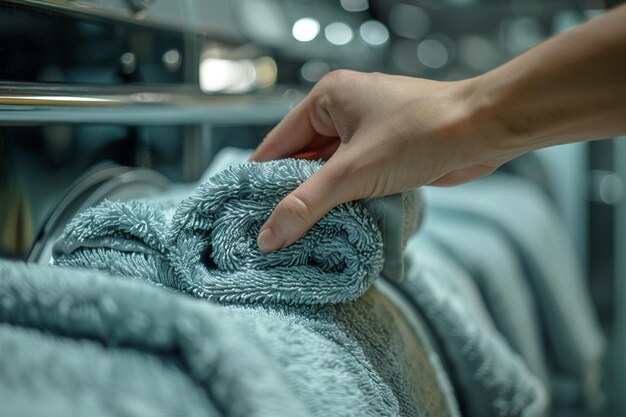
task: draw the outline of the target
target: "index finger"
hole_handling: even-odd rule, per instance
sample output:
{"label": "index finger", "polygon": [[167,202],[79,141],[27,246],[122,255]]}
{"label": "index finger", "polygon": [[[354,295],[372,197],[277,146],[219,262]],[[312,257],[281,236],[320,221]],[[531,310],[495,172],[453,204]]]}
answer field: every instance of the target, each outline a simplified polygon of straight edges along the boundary
{"label": "index finger", "polygon": [[306,97],[304,100],[291,110],[279,124],[272,129],[255,151],[249,160],[253,161],[260,162],[278,159],[285,157],[302,149],[307,143],[315,138],[316,133],[308,116],[307,106],[309,106],[310,97]]}

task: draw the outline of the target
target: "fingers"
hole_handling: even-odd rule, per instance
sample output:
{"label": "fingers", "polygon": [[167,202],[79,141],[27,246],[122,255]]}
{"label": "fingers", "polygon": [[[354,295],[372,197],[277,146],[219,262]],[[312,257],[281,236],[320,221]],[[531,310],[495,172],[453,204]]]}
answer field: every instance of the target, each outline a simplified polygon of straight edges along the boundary
{"label": "fingers", "polygon": [[328,112],[327,104],[328,100],[324,100],[328,95],[325,88],[319,85],[299,104],[293,109],[285,117],[266,137],[258,147],[250,159],[252,161],[260,162],[283,158],[299,152],[311,142],[321,138],[338,137],[336,128]]}
{"label": "fingers", "polygon": [[[283,158],[298,152],[320,136],[314,126],[311,116],[315,111],[317,96],[309,95],[284,118],[267,136],[258,147],[250,159],[252,161],[260,162]],[[330,136],[335,136],[335,131],[334,127],[329,128],[325,127],[324,135],[329,136],[327,132],[331,132]]]}
{"label": "fingers", "polygon": [[278,204],[266,222],[261,228],[257,242],[262,251],[269,252],[289,246],[303,235],[322,217],[330,210],[337,205],[354,199],[345,192],[351,188],[345,186],[345,170],[341,168],[341,164],[334,157]]}
{"label": "fingers", "polygon": [[306,99],[287,114],[287,115],[266,137],[258,147],[250,159],[257,162],[262,162],[281,158],[299,150],[315,137],[316,133],[309,119],[307,107],[310,100]]}

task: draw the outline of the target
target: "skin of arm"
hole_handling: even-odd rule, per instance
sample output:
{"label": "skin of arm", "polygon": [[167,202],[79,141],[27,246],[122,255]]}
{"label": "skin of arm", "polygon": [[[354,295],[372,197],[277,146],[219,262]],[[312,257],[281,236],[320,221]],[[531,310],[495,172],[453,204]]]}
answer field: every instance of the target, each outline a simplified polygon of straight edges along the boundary
{"label": "skin of arm", "polygon": [[402,192],[423,185],[455,185],[488,175],[504,163],[524,153],[544,147],[578,141],[601,139],[626,134],[626,6],[622,6],[545,42],[499,67],[476,78],[451,82],[444,82],[375,73],[370,74],[341,70],[329,74],[267,135],[250,160],[261,161],[290,157],[328,160],[324,166],[279,203],[259,232],[258,246],[267,253],[288,246],[308,231],[313,224],[336,205],[353,200]]}

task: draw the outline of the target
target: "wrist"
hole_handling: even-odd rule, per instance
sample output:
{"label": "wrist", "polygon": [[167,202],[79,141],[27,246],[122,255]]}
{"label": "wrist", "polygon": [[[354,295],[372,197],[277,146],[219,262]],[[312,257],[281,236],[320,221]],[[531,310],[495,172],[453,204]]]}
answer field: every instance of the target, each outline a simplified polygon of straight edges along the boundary
{"label": "wrist", "polygon": [[464,98],[464,112],[466,116],[466,123],[471,134],[473,144],[483,162],[495,165],[500,165],[522,154],[534,149],[532,144],[537,132],[526,118],[527,124],[521,126],[520,121],[525,119],[520,109],[516,109],[513,98],[516,94],[512,90],[509,83],[501,82],[497,74],[493,71],[474,78],[461,81]]}

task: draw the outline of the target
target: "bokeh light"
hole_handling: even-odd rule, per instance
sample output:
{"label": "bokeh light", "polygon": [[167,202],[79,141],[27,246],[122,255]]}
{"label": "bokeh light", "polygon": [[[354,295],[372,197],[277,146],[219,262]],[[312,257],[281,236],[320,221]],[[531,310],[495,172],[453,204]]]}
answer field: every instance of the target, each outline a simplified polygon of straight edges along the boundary
{"label": "bokeh light", "polygon": [[351,28],[346,24],[341,22],[333,22],[326,26],[324,33],[327,40],[332,44],[340,46],[347,44],[353,39],[353,32]]}
{"label": "bokeh light", "polygon": [[374,20],[370,20],[363,23],[360,27],[359,32],[363,40],[367,43],[375,46],[385,44],[389,39],[389,32],[385,25],[378,21]]}
{"label": "bokeh light", "polygon": [[300,19],[295,22],[292,28],[292,34],[295,39],[301,42],[307,42],[311,41],[316,38],[320,30],[320,25],[318,21],[312,18],[305,17]]}

